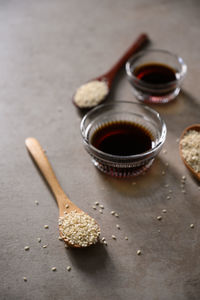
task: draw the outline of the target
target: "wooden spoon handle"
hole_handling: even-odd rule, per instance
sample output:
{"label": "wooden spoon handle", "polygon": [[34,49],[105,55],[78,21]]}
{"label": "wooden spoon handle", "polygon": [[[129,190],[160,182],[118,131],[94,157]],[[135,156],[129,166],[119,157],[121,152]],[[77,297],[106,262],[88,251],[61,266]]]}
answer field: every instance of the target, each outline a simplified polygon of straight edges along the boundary
{"label": "wooden spoon handle", "polygon": [[123,55],[111,69],[105,74],[101,77],[108,77],[109,84],[110,86],[115,75],[118,71],[131,56],[137,52],[149,42],[149,38],[148,38],[147,34],[143,33],[142,35],[141,33],[138,37],[134,42]]}
{"label": "wooden spoon handle", "polygon": [[64,193],[64,192],[61,187],[47,158],[44,152],[44,151],[38,141],[34,138],[28,138],[24,141],[30,153],[41,172],[46,180],[54,195],[58,203],[59,208],[60,207],[64,204],[59,200],[63,198],[71,203],[71,202]]}

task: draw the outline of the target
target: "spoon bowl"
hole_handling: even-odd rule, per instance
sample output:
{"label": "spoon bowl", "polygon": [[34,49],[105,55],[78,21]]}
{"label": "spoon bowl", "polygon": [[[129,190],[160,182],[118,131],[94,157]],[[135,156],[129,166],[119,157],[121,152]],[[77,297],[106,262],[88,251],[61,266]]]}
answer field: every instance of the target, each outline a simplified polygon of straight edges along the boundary
{"label": "spoon bowl", "polygon": [[[119,70],[132,55],[136,53],[149,43],[149,39],[147,35],[148,34],[141,34],[134,42],[129,48],[122,56],[113,66],[109,71],[91,80],[79,87],[73,96],[73,102],[75,106],[82,109],[86,109],[91,108],[97,105],[103,101],[105,100],[109,93],[112,86],[113,81],[116,75]],[[98,99],[95,99],[96,95],[96,83],[98,85],[98,82],[102,83],[101,87],[100,88],[103,88],[103,92],[99,95],[98,94]],[[95,86],[89,86],[90,83],[95,83]],[[80,104],[80,103],[83,99],[84,97],[84,104]],[[81,100],[77,100],[78,97]],[[87,90],[87,95],[86,93]]]}
{"label": "spoon bowl", "polygon": [[186,133],[192,130],[194,130],[200,132],[200,124],[195,124],[191,125],[184,129],[184,130],[181,135],[179,145],[179,152],[183,162],[185,165],[194,176],[200,181],[200,172],[195,172],[195,171],[186,160],[183,155],[182,150],[181,140],[182,140]]}
{"label": "spoon bowl", "polygon": [[[78,243],[71,243],[67,237],[63,237],[62,228],[61,229],[60,219],[64,218],[67,215],[74,212],[90,218],[90,219],[94,221],[94,219],[90,217],[71,201],[64,192],[61,187],[45,154],[44,151],[38,141],[34,138],[27,138],[25,141],[26,146],[34,160],[39,169],[46,180],[51,190],[54,195],[58,205],[59,211],[59,230],[60,234],[63,239],[70,247],[81,248],[82,246]],[[99,233],[100,229],[96,222],[95,223]],[[91,245],[92,244],[88,244],[87,246]]]}

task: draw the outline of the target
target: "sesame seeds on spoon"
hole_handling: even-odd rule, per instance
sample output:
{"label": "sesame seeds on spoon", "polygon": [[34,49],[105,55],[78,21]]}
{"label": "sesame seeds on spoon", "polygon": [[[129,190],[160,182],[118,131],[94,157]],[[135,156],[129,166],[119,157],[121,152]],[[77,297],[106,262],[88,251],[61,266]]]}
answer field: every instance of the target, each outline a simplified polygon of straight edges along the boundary
{"label": "sesame seeds on spoon", "polygon": [[141,34],[131,46],[108,72],[82,85],[78,88],[73,97],[73,103],[78,107],[82,109],[86,109],[94,107],[101,103],[108,95],[112,85],[113,79],[114,81],[115,76],[119,70],[130,57],[130,56],[134,54],[140,50],[149,42],[149,37],[145,34]]}
{"label": "sesame seeds on spoon", "polygon": [[179,145],[180,155],[185,165],[195,177],[199,180],[200,180],[200,124],[195,124],[186,128],[183,132],[180,139]]}
{"label": "sesame seeds on spoon", "polygon": [[59,230],[61,238],[65,241],[67,245],[71,246],[76,248],[87,247],[96,243],[99,241],[100,232],[100,228],[94,219],[87,214],[74,204],[67,196],[62,189],[44,152],[38,141],[34,138],[27,138],[25,143],[30,153],[39,169],[46,180],[54,195],[58,204],[59,212]]}

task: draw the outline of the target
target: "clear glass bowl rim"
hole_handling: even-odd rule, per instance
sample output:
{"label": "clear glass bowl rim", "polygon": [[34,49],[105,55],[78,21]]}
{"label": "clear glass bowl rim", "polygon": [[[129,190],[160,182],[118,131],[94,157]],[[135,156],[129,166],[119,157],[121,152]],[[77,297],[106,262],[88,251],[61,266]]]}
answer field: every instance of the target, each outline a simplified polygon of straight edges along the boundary
{"label": "clear glass bowl rim", "polygon": [[[127,101],[114,101],[113,103],[105,104],[98,105],[98,106],[90,110],[82,119],[80,124],[80,128],[83,139],[87,146],[106,160],[111,159],[112,161],[114,160],[118,160],[126,162],[127,160],[144,159],[152,155],[162,146],[165,141],[167,132],[167,128],[165,123],[158,112],[144,104],[135,102]],[[99,110],[103,108],[108,108],[116,105],[118,104],[124,104],[140,106],[144,108],[153,114],[160,121],[162,130],[161,131],[161,135],[158,143],[150,150],[140,154],[125,156],[111,155],[113,154],[106,153],[100,150],[95,147],[90,143],[85,135],[86,129],[87,129],[84,124],[88,117],[89,117],[94,113]]]}
{"label": "clear glass bowl rim", "polygon": [[[158,88],[165,88],[174,84],[176,84],[181,81],[185,76],[187,72],[187,66],[182,58],[182,57],[167,50],[157,49],[151,49],[147,50],[144,50],[134,55],[126,62],[125,67],[126,72],[129,77],[130,78],[134,80],[137,84],[141,84],[147,87],[154,89],[155,87]],[[180,78],[176,80],[172,81],[168,83],[162,84],[149,84],[142,80],[137,78],[131,71],[131,67],[134,61],[137,61],[137,59],[145,55],[146,54],[153,53],[157,53],[155,52],[162,54],[166,54],[170,56],[175,58],[181,67],[181,71],[177,73],[181,74],[180,75]]]}

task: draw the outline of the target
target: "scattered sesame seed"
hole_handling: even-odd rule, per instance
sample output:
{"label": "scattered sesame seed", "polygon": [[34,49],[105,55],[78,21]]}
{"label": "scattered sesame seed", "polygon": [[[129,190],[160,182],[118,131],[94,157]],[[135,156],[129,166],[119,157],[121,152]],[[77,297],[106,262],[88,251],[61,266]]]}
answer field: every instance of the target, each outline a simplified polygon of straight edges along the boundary
{"label": "scattered sesame seed", "polygon": [[27,277],[23,277],[24,282],[27,282]]}
{"label": "scattered sesame seed", "polygon": [[103,244],[107,246],[107,241],[102,242],[105,243]]}
{"label": "scattered sesame seed", "polygon": [[67,204],[66,203],[65,208],[69,208],[69,205]]}
{"label": "scattered sesame seed", "polygon": [[24,249],[26,251],[27,251],[31,248],[29,246],[25,246]]}
{"label": "scattered sesame seed", "polygon": [[120,225],[118,224],[116,224],[117,229],[120,229]]}
{"label": "scattered sesame seed", "polygon": [[181,190],[181,192],[185,194],[187,192],[185,190]]}
{"label": "scattered sesame seed", "polygon": [[103,209],[104,209],[104,206],[103,205],[99,205],[100,208]]}
{"label": "scattered sesame seed", "polygon": [[36,199],[35,204],[38,205],[39,205],[39,203]]}
{"label": "scattered sesame seed", "polygon": [[163,151],[163,154],[166,154],[167,152],[167,150],[165,148]]}
{"label": "scattered sesame seed", "polygon": [[118,219],[119,215],[120,214],[115,213],[115,217],[117,217]]}
{"label": "scattered sesame seed", "polygon": [[102,241],[105,241],[106,240],[105,237],[102,237]]}
{"label": "scattered sesame seed", "polygon": [[194,224],[190,224],[190,228],[194,228]]}
{"label": "scattered sesame seed", "polygon": [[165,184],[166,189],[168,186],[169,188],[169,184]]}
{"label": "scattered sesame seed", "polygon": [[65,242],[65,248],[68,249],[69,249],[69,247]]}
{"label": "scattered sesame seed", "polygon": [[163,209],[162,212],[165,213],[168,211],[165,209]]}
{"label": "scattered sesame seed", "polygon": [[99,203],[100,202],[95,202],[95,206],[96,204],[98,207]]}
{"label": "scattered sesame seed", "polygon": [[103,210],[101,209],[98,211],[102,214],[103,214]]}
{"label": "scattered sesame seed", "polygon": [[179,138],[178,139],[177,137],[176,142],[179,143]]}
{"label": "scattered sesame seed", "polygon": [[40,244],[41,241],[41,238],[37,238],[37,240]]}
{"label": "scattered sesame seed", "polygon": [[159,228],[158,233],[160,233],[160,229]]}
{"label": "scattered sesame seed", "polygon": [[67,271],[71,271],[71,266],[67,266]]}
{"label": "scattered sesame seed", "polygon": [[96,206],[92,206],[93,209],[96,210]]}
{"label": "scattered sesame seed", "polygon": [[166,161],[165,166],[169,166],[169,163],[167,162]]}
{"label": "scattered sesame seed", "polygon": [[137,250],[137,255],[141,255],[141,250]]}
{"label": "scattered sesame seed", "polygon": [[115,214],[115,211],[111,211],[110,214],[113,215]]}
{"label": "scattered sesame seed", "polygon": [[43,248],[47,248],[48,244],[44,245],[43,244]]}
{"label": "scattered sesame seed", "polygon": [[172,190],[167,191],[170,193],[172,193]]}
{"label": "scattered sesame seed", "polygon": [[157,216],[157,220],[160,220],[158,221],[162,220],[162,216]]}
{"label": "scattered sesame seed", "polygon": [[44,225],[44,228],[47,229],[50,227],[48,225]]}
{"label": "scattered sesame seed", "polygon": [[112,235],[112,239],[116,240],[116,236],[114,235]]}
{"label": "scattered sesame seed", "polygon": [[182,180],[186,180],[186,176],[184,174],[182,177]]}
{"label": "scattered sesame seed", "polygon": [[129,237],[125,236],[125,240],[128,240],[128,238]]}
{"label": "scattered sesame seed", "polygon": [[170,197],[169,195],[165,198],[169,200],[170,198],[171,200],[171,195]]}
{"label": "scattered sesame seed", "polygon": [[56,271],[56,267],[52,267],[51,269],[54,273]]}
{"label": "scattered sesame seed", "polygon": [[162,175],[165,175],[165,171],[162,171]]}

